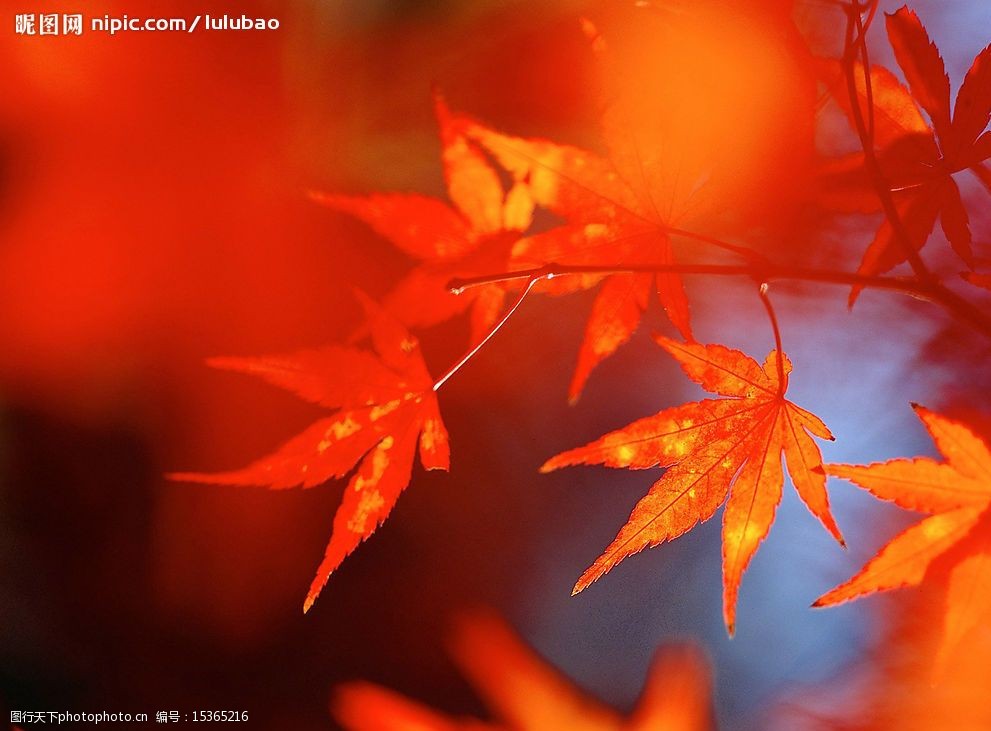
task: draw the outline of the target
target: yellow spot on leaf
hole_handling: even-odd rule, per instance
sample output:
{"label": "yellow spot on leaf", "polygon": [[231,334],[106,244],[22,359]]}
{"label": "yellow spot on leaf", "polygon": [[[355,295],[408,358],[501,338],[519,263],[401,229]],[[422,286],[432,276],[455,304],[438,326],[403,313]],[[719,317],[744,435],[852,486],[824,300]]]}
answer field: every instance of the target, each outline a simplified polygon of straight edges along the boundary
{"label": "yellow spot on leaf", "polygon": [[325,433],[325,438],[318,444],[317,449],[321,454],[327,450],[333,442],[343,439],[355,433],[361,428],[360,424],[349,416],[342,421],[334,422]]}
{"label": "yellow spot on leaf", "polygon": [[431,452],[434,450],[436,441],[437,427],[436,420],[429,419],[424,421],[420,438],[421,445],[424,450]]}
{"label": "yellow spot on leaf", "polygon": [[[370,468],[371,474],[367,475],[361,473],[356,476],[353,483],[353,489],[356,491],[361,491],[367,486],[373,487],[378,484],[389,464],[389,458],[387,452],[394,444],[395,439],[391,436],[386,436],[379,444],[367,459],[371,459]],[[365,470],[365,465],[362,465],[362,472]]]}
{"label": "yellow spot on leaf", "polygon": [[370,421],[374,422],[394,411],[401,403],[399,399],[395,399],[383,405],[376,406],[371,409],[369,416]]}
{"label": "yellow spot on leaf", "polygon": [[368,524],[369,518],[383,506],[385,501],[377,491],[372,490],[363,494],[359,500],[359,504],[355,512],[350,518],[347,525],[348,529],[353,532],[364,535],[368,532]]}

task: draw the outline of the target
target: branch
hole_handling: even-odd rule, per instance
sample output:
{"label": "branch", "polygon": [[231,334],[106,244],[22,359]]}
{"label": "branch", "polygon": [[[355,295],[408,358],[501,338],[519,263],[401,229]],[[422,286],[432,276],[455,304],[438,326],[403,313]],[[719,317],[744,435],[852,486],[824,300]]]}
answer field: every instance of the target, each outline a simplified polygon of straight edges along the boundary
{"label": "branch", "polygon": [[473,277],[451,279],[447,286],[455,294],[472,287],[528,279],[552,279],[559,276],[591,274],[670,273],[690,275],[737,276],[747,277],[761,283],[776,280],[789,280],[844,285],[859,285],[869,288],[896,291],[923,299],[933,299],[930,285],[908,278],[873,275],[862,275],[848,272],[789,266],[781,266],[770,263],[743,265],[702,264],[610,265],[567,265],[551,263],[542,267]]}
{"label": "branch", "polygon": [[857,284],[866,288],[898,292],[939,305],[948,312],[991,339],[991,318],[986,314],[938,282],[919,281],[918,279],[878,275],[864,275],[842,271],[827,270],[804,267],[757,263],[745,265],[696,264],[618,265],[564,265],[551,263],[542,267],[473,277],[452,279],[447,286],[455,295],[471,287],[529,279],[528,291],[536,281],[563,276],[590,274],[599,275],[649,273],[674,273],[686,275],[731,276],[746,277],[760,283],[783,280],[851,286]]}

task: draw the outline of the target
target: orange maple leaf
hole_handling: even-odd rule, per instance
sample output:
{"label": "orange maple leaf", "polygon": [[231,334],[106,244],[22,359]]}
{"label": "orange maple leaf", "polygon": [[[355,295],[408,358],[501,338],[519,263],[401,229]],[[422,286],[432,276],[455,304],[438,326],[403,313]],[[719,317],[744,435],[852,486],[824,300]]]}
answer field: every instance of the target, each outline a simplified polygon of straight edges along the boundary
{"label": "orange maple leaf", "polygon": [[[713,210],[719,178],[712,175],[723,138],[699,110],[686,107],[685,96],[695,105],[700,94],[677,75],[623,67],[622,73],[610,67],[608,76],[616,85],[603,112],[601,129],[607,155],[539,138],[523,138],[504,134],[468,118],[463,120],[465,134],[485,148],[518,181],[526,181],[535,203],[566,219],[565,225],[521,239],[513,248],[512,264],[517,270],[546,264],[661,267],[675,263],[670,236],[677,226],[702,222]],[[656,296],[674,327],[686,340],[693,340],[689,307],[681,276],[674,273],[618,273],[607,276],[593,303],[568,395],[576,401],[593,369],[632,337],[650,300]],[[592,24],[586,21],[584,27],[601,62],[608,67],[615,65],[605,43]],[[604,277],[568,278],[572,289],[578,281],[590,288]]]}
{"label": "orange maple leaf", "polygon": [[212,358],[209,362],[214,367],[251,374],[287,390],[312,403],[338,411],[318,421],[271,454],[239,470],[215,473],[184,472],[171,474],[170,479],[213,484],[256,486],[282,489],[300,486],[307,488],[344,476],[355,469],[334,519],[332,536],[304,603],[304,612],[309,610],[331,574],[349,554],[385,520],[410,480],[417,444],[424,469],[449,469],[449,437],[441,419],[433,381],[427,370],[418,343],[399,323],[364,296],[359,296],[366,310],[374,353],[350,347],[332,346],[277,356]]}
{"label": "orange maple leaf", "polygon": [[365,682],[350,683],[337,688],[332,707],[336,719],[349,731],[548,731],[708,731],[713,728],[710,668],[699,650],[689,645],[670,646],[659,649],[637,706],[627,718],[587,696],[522,642],[503,620],[487,613],[464,617],[451,641],[451,655],[497,719],[491,723],[445,715],[390,690]]}
{"label": "orange maple leaf", "polygon": [[526,185],[519,183],[505,191],[498,175],[479,148],[464,135],[457,119],[453,118],[441,96],[435,94],[435,110],[440,130],[444,171],[452,206],[438,199],[416,194],[373,194],[366,197],[311,192],[311,199],[362,220],[376,232],[418,262],[384,299],[384,307],[409,327],[419,328],[432,326],[470,309],[472,341],[478,341],[502,312],[506,290],[516,285],[496,284],[474,287],[456,296],[446,285],[453,279],[506,270],[511,247],[531,222],[533,203]]}
{"label": "orange maple leaf", "polygon": [[949,654],[941,656],[946,584],[947,575],[940,571],[932,574],[924,585],[876,608],[874,615],[882,620],[871,632],[865,656],[855,661],[832,679],[809,686],[778,707],[768,728],[843,731],[982,731],[991,728],[991,705],[988,701],[991,682],[987,671],[991,664],[991,631],[973,632]]}
{"label": "orange maple leaf", "polygon": [[813,606],[833,605],[879,591],[917,585],[923,581],[934,560],[944,554],[952,559],[946,598],[946,609],[941,657],[945,657],[977,623],[991,621],[991,452],[988,443],[965,425],[916,405],[912,405],[946,461],[940,462],[927,458],[899,459],[867,466],[835,464],[825,466],[828,474],[846,479],[880,497],[908,509],[927,513],[931,516],[908,528],[892,540],[851,579],[820,597]]}
{"label": "orange maple leaf", "polygon": [[683,343],[657,336],[657,342],[677,360],[686,374],[706,390],[727,397],[700,401],[664,410],[608,434],[584,446],[557,455],[541,466],[543,472],[578,464],[600,464],[611,467],[637,469],[669,467],[634,508],[630,518],[607,549],[579,579],[573,591],[578,594],[628,556],[684,534],[699,523],[709,519],[730,495],[723,518],[724,619],[730,634],[734,633],[737,596],[741,577],[771,525],[782,494],[783,476],[780,457],[784,454],[791,480],[804,502],[838,541],[843,540],[830,512],[820,452],[811,435],[833,440],[831,433],[819,418],[784,398],[792,365],[785,354],[772,351],[762,366],[742,352],[714,344]]}
{"label": "orange maple leaf", "polygon": [[[991,156],[991,133],[985,131],[991,116],[991,46],[985,48],[975,59],[962,84],[951,117],[949,80],[941,57],[916,14],[906,7],[886,16],[887,33],[897,61],[910,87],[903,86],[889,70],[873,64],[870,72],[871,94],[869,98],[862,65],[855,68],[858,102],[863,108],[873,99],[874,138],[881,167],[890,182],[896,206],[913,248],[922,249],[939,219],[944,232],[954,251],[969,266],[973,266],[972,239],[968,215],[952,174],[970,168],[991,192],[991,179],[982,163]],[[893,227],[886,219],[869,245],[857,273],[869,276],[884,273],[907,260],[905,249],[897,240]],[[837,88],[835,97],[848,116],[853,116],[848,93]],[[850,296],[851,305],[863,288],[855,285]],[[931,121],[924,120],[920,105]]]}

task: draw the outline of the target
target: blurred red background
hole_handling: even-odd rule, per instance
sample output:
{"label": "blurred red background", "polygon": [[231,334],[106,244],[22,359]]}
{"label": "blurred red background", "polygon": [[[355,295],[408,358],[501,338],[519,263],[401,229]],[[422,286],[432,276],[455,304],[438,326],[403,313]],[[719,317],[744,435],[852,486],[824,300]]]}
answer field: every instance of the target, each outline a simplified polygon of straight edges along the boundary
{"label": "blurred red background", "polygon": [[[866,632],[857,609],[803,617],[793,632],[781,627],[836,576],[817,537],[797,555],[809,575],[785,587],[787,546],[756,563],[740,637],[728,646],[718,618],[718,526],[711,525],[618,573],[614,585],[583,601],[567,599],[571,584],[643,489],[643,476],[595,473],[538,478],[534,470],[547,456],[692,392],[643,336],[602,368],[577,413],[567,410],[565,392],[589,298],[528,302],[510,327],[447,388],[442,403],[455,446],[451,475],[418,473],[388,524],[346,563],[309,616],[300,614],[301,600],[325,544],[342,485],[284,493],[167,483],[167,470],[234,468],[265,452],[311,419],[314,412],[268,386],[205,368],[207,355],[282,352],[346,337],[358,317],[351,284],[380,297],[409,263],[362,225],[309,203],[305,190],[412,190],[444,196],[429,88],[437,83],[452,105],[504,129],[596,146],[596,74],[577,17],[600,9],[589,3],[248,2],[235,12],[281,20],[274,32],[85,34],[78,38],[13,37],[13,8],[3,8],[0,53],[0,527],[0,692],[11,707],[154,710],[250,709],[261,728],[328,728],[327,693],[339,681],[367,677],[455,712],[481,710],[442,652],[441,637],[451,614],[466,605],[491,604],[510,616],[537,646],[611,703],[632,704],[654,646],[669,635],[699,635],[716,658],[720,714],[727,728],[757,728],[760,706],[791,680],[823,678],[855,657]],[[753,109],[728,108],[720,121],[747,143],[742,162],[761,160],[746,188],[798,191],[812,153],[811,81],[787,2],[765,2],[747,11],[750,36],[722,62],[744,65],[740,74],[789,71],[748,89]],[[929,331],[880,356],[889,366],[857,385],[822,356],[839,338],[798,327],[809,314],[865,337],[891,319],[865,302],[861,324],[848,325],[839,296],[784,317],[798,354],[815,363],[795,388],[813,396],[818,382],[844,389],[845,401],[899,383],[878,401],[901,408],[915,393],[902,376]],[[767,333],[750,333],[761,311],[731,290],[718,290],[726,309],[698,305],[698,316],[715,339],[767,351]],[[52,2],[37,11],[163,17],[232,11],[221,2]],[[757,197],[748,224],[769,242],[806,231],[799,196]],[[465,332],[457,322],[425,333],[424,342],[435,370],[459,356]],[[923,441],[906,413],[885,424],[908,431],[893,442],[877,429],[857,446],[910,450]],[[822,416],[840,433],[866,427],[872,419],[833,403]],[[856,495],[837,507],[841,524],[871,503]],[[877,360],[877,351],[863,346],[847,356],[850,369]],[[789,538],[813,529],[809,518]],[[825,33],[808,19],[802,31]]]}

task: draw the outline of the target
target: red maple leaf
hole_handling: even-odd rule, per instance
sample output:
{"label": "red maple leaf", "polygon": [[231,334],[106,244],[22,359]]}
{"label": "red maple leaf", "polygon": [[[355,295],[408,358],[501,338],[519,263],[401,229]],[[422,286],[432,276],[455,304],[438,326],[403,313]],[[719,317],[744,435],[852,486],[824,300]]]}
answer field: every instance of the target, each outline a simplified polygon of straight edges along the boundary
{"label": "red maple leaf", "polygon": [[302,399],[337,411],[317,422],[273,452],[242,469],[215,473],[174,472],[170,479],[213,484],[255,486],[274,488],[312,487],[354,471],[334,519],[332,536],[303,605],[307,612],[332,573],[346,557],[384,521],[409,482],[417,446],[424,469],[449,469],[449,438],[440,416],[433,380],[427,370],[416,339],[392,317],[362,295],[375,354],[352,347],[332,346],[277,356],[212,358],[209,362],[214,367],[251,374],[296,394]]}
{"label": "red maple leaf", "polygon": [[[712,212],[713,182],[712,171],[717,162],[717,144],[705,136],[713,132],[679,99],[686,91],[667,74],[624,80],[624,85],[610,96],[602,116],[602,134],[607,151],[605,155],[548,140],[507,135],[472,120],[464,119],[465,133],[484,147],[518,181],[526,182],[535,202],[566,219],[565,225],[520,240],[513,248],[513,268],[520,269],[545,265],[664,266],[675,263],[670,237],[676,226],[699,221]],[[633,335],[652,297],[658,298],[672,324],[685,339],[692,340],[689,307],[681,277],[673,272],[607,275],[594,301],[568,394],[575,401],[593,369]],[[608,67],[614,63],[604,41],[588,21],[584,26],[602,63]],[[604,277],[584,277],[581,286],[593,286]],[[576,280],[570,277],[568,284],[574,289]]]}
{"label": "red maple leaf", "polygon": [[991,274],[984,274],[972,272],[967,272],[962,275],[964,279],[975,286],[990,290],[991,290]]}
{"label": "red maple leaf", "polygon": [[819,449],[811,435],[832,440],[832,434],[819,418],[784,398],[791,363],[783,353],[771,352],[762,366],[744,353],[718,345],[687,344],[660,337],[657,342],[677,360],[687,375],[706,390],[727,397],[700,401],[664,410],[608,434],[584,446],[557,455],[542,465],[543,472],[581,463],[628,469],[669,468],[636,505],[629,519],[607,549],[579,579],[573,591],[581,592],[628,556],[677,537],[710,518],[729,496],[723,519],[724,618],[730,634],[734,633],[737,596],[742,575],[770,528],[782,494],[783,476],[781,460],[783,453],[793,483],[803,501],[840,543],[843,539],[830,513]]}
{"label": "red maple leaf", "polygon": [[435,109],[440,131],[444,171],[452,206],[441,200],[423,195],[394,193],[353,196],[312,192],[311,197],[320,203],[358,218],[418,262],[384,299],[383,306],[410,328],[428,327],[444,321],[470,308],[472,341],[477,342],[502,313],[506,290],[516,285],[497,284],[475,287],[458,294],[452,293],[446,284],[454,279],[506,270],[511,247],[531,222],[533,203],[526,185],[516,183],[506,192],[498,175],[477,145],[468,139],[440,96],[435,95]]}

